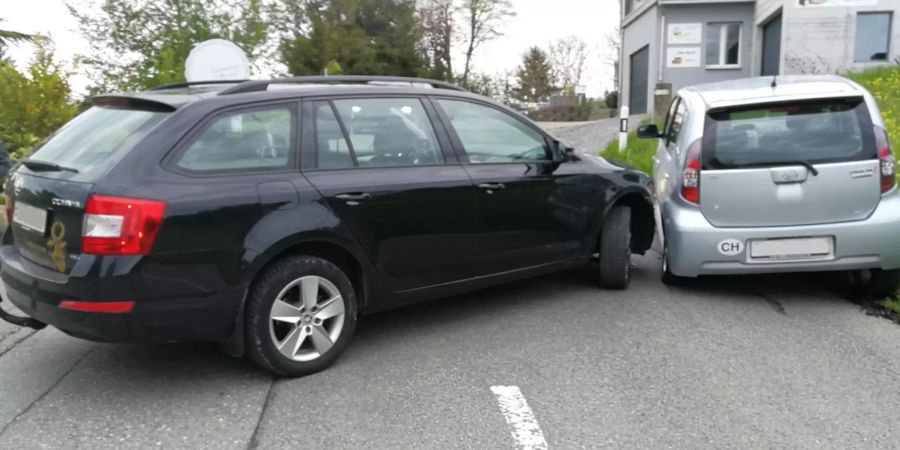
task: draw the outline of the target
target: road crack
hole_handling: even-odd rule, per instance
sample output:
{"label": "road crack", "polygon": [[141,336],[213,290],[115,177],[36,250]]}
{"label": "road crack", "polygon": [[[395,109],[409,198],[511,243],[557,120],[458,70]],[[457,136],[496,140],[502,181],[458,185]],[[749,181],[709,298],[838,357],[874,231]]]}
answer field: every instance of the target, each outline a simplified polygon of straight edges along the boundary
{"label": "road crack", "polygon": [[274,391],[274,386],[276,382],[275,378],[273,377],[268,390],[260,412],[258,420],[253,432],[247,448],[250,449],[255,449],[259,448],[258,435],[260,431],[263,419],[266,412]]}
{"label": "road crack", "polygon": [[787,316],[786,310],[782,304],[778,300],[771,296],[767,294],[763,293],[755,293],[754,295],[764,300],[777,312],[782,315]]}

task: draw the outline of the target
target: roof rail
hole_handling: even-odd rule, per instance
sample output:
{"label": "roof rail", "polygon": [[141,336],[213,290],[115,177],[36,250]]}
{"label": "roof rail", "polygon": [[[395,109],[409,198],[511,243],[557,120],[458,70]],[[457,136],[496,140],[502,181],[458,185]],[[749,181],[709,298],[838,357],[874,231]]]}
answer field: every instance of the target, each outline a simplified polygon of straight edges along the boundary
{"label": "roof rail", "polygon": [[437,89],[445,89],[459,91],[465,91],[465,89],[450,83],[428,79],[411,77],[383,76],[343,75],[341,76],[304,76],[292,77],[269,80],[259,80],[247,81],[223,90],[217,95],[227,95],[243,93],[266,91],[270,85],[299,84],[330,84],[334,85],[349,84],[360,84],[383,85],[406,84],[411,86],[422,85],[427,85]]}
{"label": "roof rail", "polygon": [[201,81],[183,82],[160,85],[149,90],[152,91],[156,91],[182,88],[194,86],[205,85],[234,84],[239,84],[249,81],[246,79],[241,79],[239,80],[213,80]]}

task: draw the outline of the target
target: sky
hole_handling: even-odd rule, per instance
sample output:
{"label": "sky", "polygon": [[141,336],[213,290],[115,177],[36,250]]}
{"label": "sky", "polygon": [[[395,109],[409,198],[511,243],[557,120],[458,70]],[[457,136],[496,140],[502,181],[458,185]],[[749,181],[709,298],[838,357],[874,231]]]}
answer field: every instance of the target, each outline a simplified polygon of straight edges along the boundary
{"label": "sky", "polygon": [[[613,50],[608,48],[607,37],[618,21],[618,0],[511,0],[518,15],[505,21],[501,27],[502,36],[479,49],[474,60],[475,71],[492,75],[502,74],[514,70],[520,64],[523,53],[531,46],[539,46],[546,49],[552,41],[574,35],[588,43],[590,54],[586,63],[583,84],[587,86],[589,96],[599,96],[612,88],[612,69],[603,61]],[[84,39],[79,35],[75,21],[65,7],[65,0],[0,0],[0,18],[7,20],[1,24],[4,29],[47,35],[53,39],[59,59],[70,64],[76,55],[87,53],[88,46]],[[11,49],[10,53],[17,64],[25,64],[31,58],[32,50],[28,45],[19,45]],[[76,92],[82,93],[89,81],[82,75],[76,75],[71,83]],[[460,70],[464,64],[461,55],[455,55],[454,66]]]}

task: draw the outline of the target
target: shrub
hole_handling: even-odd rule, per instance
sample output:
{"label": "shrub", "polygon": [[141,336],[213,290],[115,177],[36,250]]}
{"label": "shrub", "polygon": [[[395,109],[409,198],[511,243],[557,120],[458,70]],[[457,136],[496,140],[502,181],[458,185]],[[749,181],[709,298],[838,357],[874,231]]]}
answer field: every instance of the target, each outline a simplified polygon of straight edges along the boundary
{"label": "shrub", "polygon": [[70,102],[70,89],[66,80],[67,75],[55,61],[52,50],[43,44],[38,44],[38,51],[31,65],[22,73],[9,61],[0,61],[0,140],[4,141],[12,158],[16,159],[28,153],[43,139],[75,116],[77,112],[77,106]]}

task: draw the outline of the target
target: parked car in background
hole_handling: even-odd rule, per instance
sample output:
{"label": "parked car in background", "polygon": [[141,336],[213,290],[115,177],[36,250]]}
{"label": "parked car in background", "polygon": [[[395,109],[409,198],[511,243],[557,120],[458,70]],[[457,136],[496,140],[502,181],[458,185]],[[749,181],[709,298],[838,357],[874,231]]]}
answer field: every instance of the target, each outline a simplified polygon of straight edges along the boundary
{"label": "parked car in background", "polygon": [[429,80],[376,77],[309,77],[235,83],[186,83],[133,94],[102,95],[93,99],[94,106],[69,123],[14,169],[6,189],[8,214],[13,220],[0,248],[3,278],[10,301],[40,324],[50,324],[74,336],[109,342],[162,341],[222,341],[233,355],[245,353],[261,366],[280,375],[297,376],[322,370],[334,362],[350,341],[359,315],[587,264],[596,258],[595,276],[605,288],[626,288],[630,278],[630,255],[650,248],[654,230],[649,176],[592,156],[578,155],[520,115],[492,101],[444,83]]}
{"label": "parked car in background", "polygon": [[671,283],[702,275],[813,271],[853,271],[861,288],[871,295],[884,296],[895,293],[900,275],[900,199],[896,185],[896,163],[889,144],[888,131],[872,96],[856,83],[838,76],[796,76],[745,79],[690,87],[680,90],[672,103],[662,132],[654,124],[640,127],[640,137],[659,139],[654,176],[664,247],[662,262],[663,281]]}

